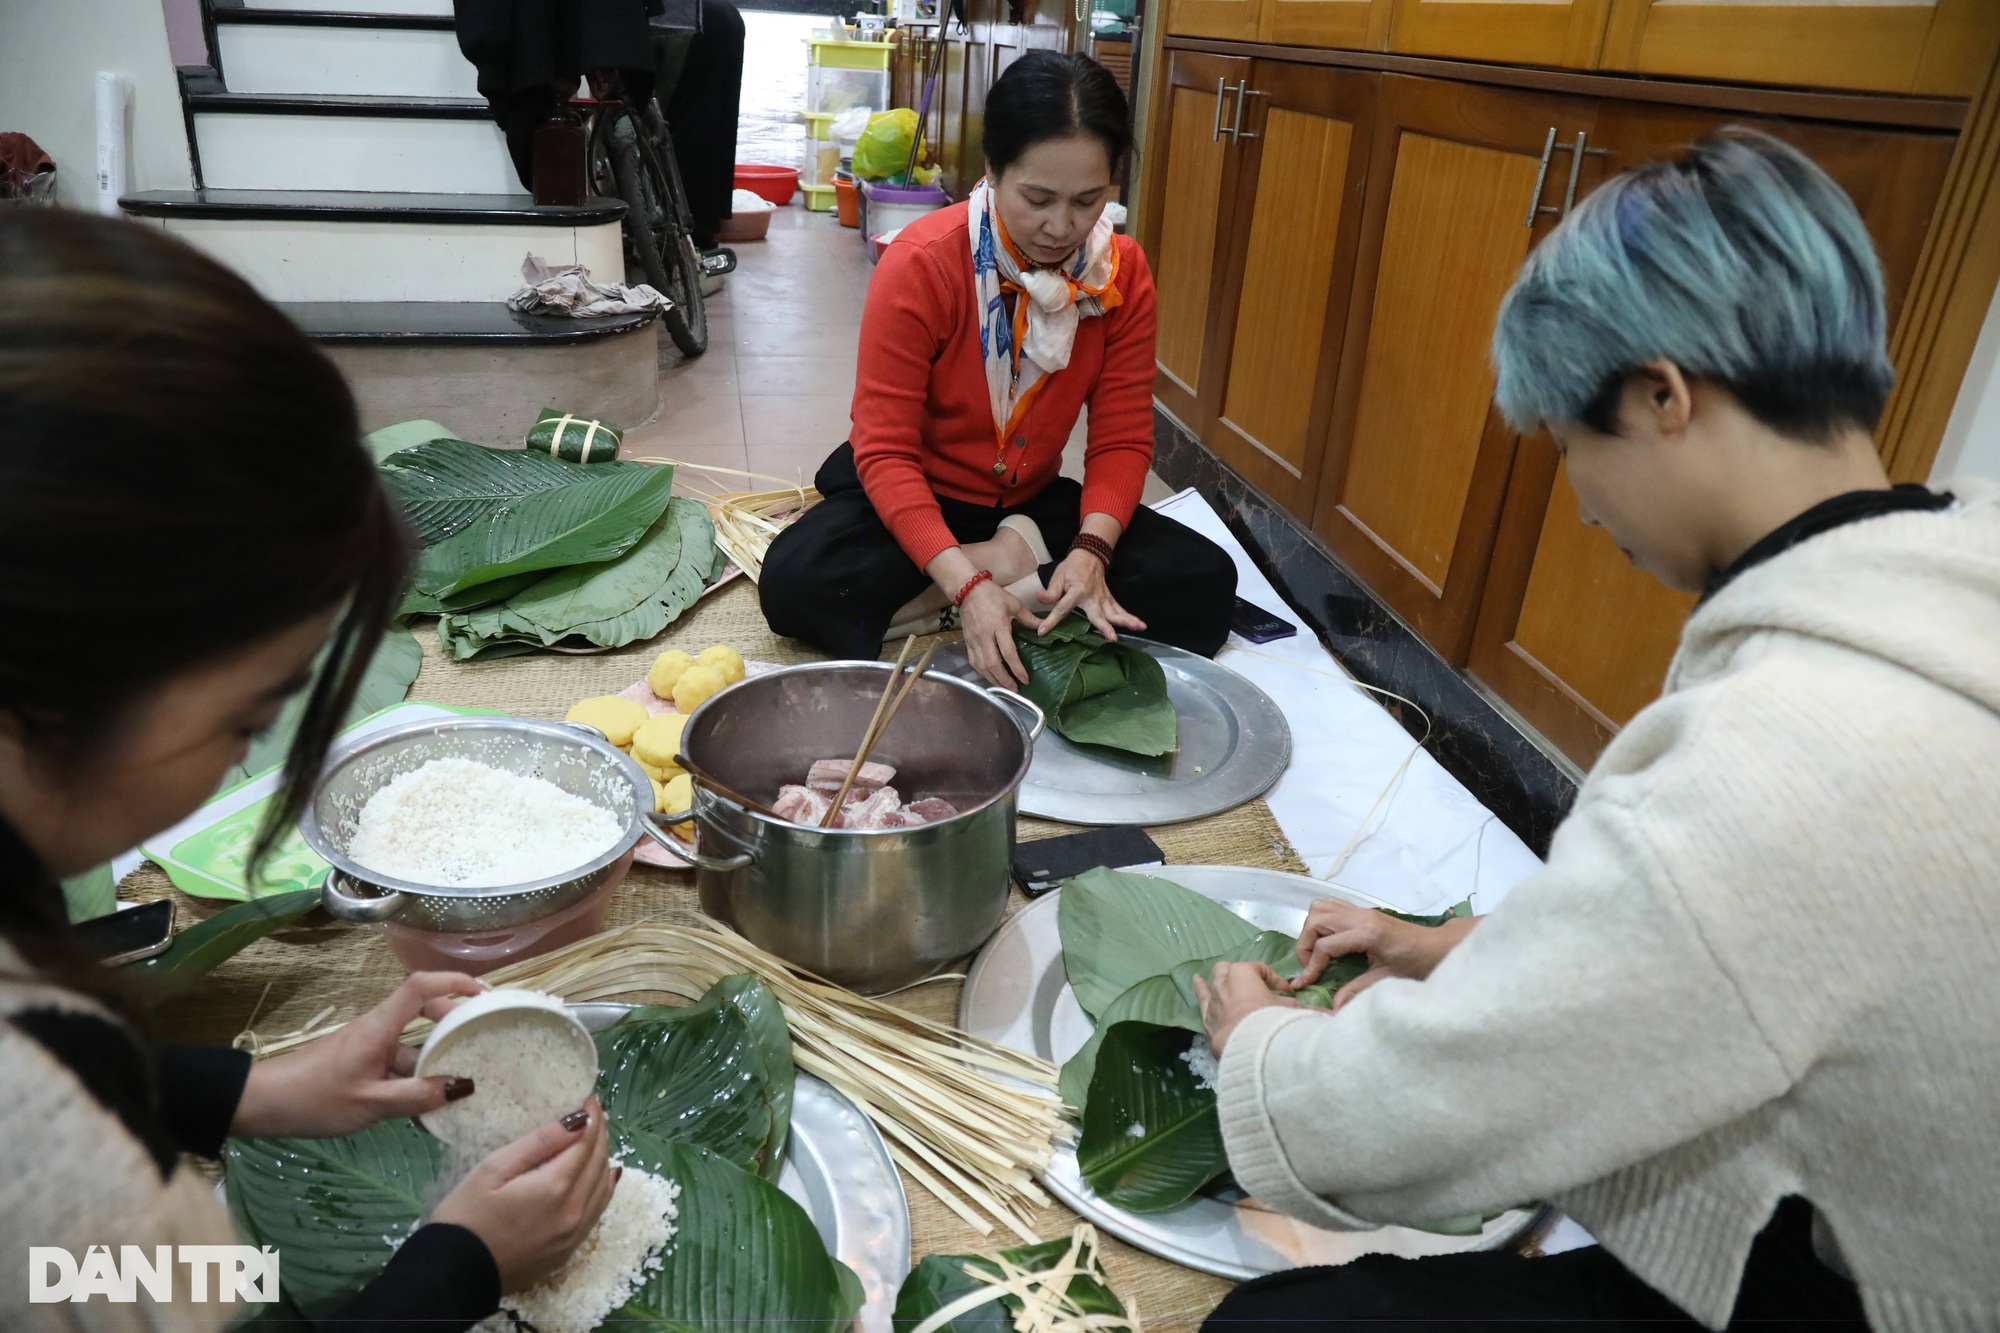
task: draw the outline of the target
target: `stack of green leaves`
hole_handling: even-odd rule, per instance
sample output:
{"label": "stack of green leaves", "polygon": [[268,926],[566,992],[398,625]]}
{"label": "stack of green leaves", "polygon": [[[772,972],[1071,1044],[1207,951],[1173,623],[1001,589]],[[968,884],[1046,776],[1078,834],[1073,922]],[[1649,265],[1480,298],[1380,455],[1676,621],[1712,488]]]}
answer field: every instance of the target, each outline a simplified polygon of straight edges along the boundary
{"label": "stack of green leaves", "polygon": [[574,640],[606,648],[654,637],[685,610],[720,576],[727,559],[718,549],[705,505],[671,495],[673,468],[614,460],[585,465],[538,453],[497,450],[442,436],[385,454],[380,463],[385,482],[401,504],[423,548],[405,613],[440,615],[439,641],[455,660],[514,655]]}
{"label": "stack of green leaves", "polygon": [[[795,1074],[790,1038],[777,999],[748,975],[724,978],[693,1006],[639,1008],[596,1036],[600,1068],[597,1092],[606,1109],[617,1158],[680,1184],[677,1230],[659,1268],[603,1326],[627,1332],[784,1326],[802,1333],[847,1333],[864,1298],[859,1279],[827,1251],[809,1215],[776,1185],[790,1122]],[[232,1140],[226,1151],[227,1193],[239,1234],[249,1243],[278,1247],[283,1254],[282,1297],[288,1313],[324,1318],[381,1271],[400,1238],[408,1234],[435,1193],[446,1164],[440,1144],[409,1121],[396,1118],[340,1140]]]}
{"label": "stack of green leaves", "polygon": [[[1261,961],[1288,980],[1301,972],[1294,936],[1261,929],[1212,900],[1165,879],[1098,867],[1064,883],[1057,903],[1065,969],[1077,1002],[1094,1022],[1093,1034],[1060,1071],[1059,1090],[1081,1125],[1076,1150],[1080,1173],[1102,1199],[1135,1212],[1160,1212],[1230,1181],[1215,1095],[1186,1057],[1204,1029],[1192,979],[1209,976],[1217,962]],[[1325,1009],[1338,989],[1367,970],[1364,955],[1335,959],[1313,985],[1292,992],[1291,999]],[[1468,902],[1441,917],[1390,915],[1429,926],[1471,911]],[[1460,1230],[1456,1221],[1436,1229]]]}
{"label": "stack of green leaves", "polygon": [[1044,635],[1024,626],[1015,626],[1015,643],[1030,677],[1023,691],[1042,709],[1052,727],[1072,742],[1106,746],[1149,757],[1170,753],[1178,746],[1177,720],[1168,696],[1165,672],[1156,660],[1132,643],[1107,641],[1082,615],[1072,614]]}

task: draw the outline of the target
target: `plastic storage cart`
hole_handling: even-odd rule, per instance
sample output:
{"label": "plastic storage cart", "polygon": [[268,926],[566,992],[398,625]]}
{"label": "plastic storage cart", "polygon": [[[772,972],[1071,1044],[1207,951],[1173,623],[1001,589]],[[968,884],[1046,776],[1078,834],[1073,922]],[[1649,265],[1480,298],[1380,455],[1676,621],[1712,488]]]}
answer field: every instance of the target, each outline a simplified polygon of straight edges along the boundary
{"label": "plastic storage cart", "polygon": [[807,114],[840,112],[860,105],[881,109],[890,106],[890,61],[894,46],[888,41],[852,41],[812,38],[808,39],[809,59],[806,101]]}

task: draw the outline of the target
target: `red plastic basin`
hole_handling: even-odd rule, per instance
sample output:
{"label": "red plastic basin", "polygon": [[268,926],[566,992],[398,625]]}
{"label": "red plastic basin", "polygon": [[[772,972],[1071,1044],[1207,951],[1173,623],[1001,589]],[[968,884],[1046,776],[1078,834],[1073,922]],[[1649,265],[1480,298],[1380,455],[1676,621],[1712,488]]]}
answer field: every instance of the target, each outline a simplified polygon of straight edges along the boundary
{"label": "red plastic basin", "polygon": [[734,169],[734,187],[749,190],[779,206],[788,204],[796,191],[799,174],[799,168],[757,163],[737,163]]}

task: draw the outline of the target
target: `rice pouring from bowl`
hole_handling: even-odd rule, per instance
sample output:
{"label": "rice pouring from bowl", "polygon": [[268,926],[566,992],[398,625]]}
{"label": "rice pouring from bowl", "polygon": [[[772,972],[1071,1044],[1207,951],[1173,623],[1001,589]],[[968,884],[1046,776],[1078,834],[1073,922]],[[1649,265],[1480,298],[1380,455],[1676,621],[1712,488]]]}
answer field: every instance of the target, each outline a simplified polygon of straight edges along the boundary
{"label": "rice pouring from bowl", "polygon": [[595,1086],[598,1070],[596,1044],[560,998],[535,991],[505,988],[492,990],[460,1002],[435,1027],[419,1053],[415,1072],[419,1077],[456,1076],[472,1080],[472,1093],[420,1118],[424,1128],[454,1149],[459,1158],[475,1160],[582,1106]]}

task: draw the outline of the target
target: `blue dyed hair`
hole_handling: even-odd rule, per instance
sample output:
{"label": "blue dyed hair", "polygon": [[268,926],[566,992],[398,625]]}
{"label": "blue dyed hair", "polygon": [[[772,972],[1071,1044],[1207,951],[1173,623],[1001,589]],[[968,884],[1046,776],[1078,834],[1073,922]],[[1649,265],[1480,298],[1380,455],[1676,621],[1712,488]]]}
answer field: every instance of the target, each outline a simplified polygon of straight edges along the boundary
{"label": "blue dyed hair", "polygon": [[1823,443],[1846,423],[1873,430],[1891,389],[1882,268],[1857,211],[1842,189],[1802,153],[1762,132],[1734,127],[1717,132],[1676,160],[1655,162],[1622,174],[1595,190],[1529,258],[1499,312],[1492,348],[1498,405],[1512,426],[1525,431],[1545,422],[1573,422],[1614,434],[1621,388],[1650,359],[1672,360],[1685,374],[1723,386],[1760,422],[1785,435]]}

